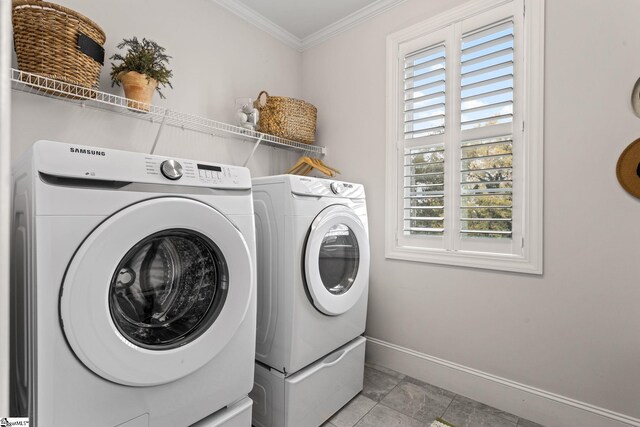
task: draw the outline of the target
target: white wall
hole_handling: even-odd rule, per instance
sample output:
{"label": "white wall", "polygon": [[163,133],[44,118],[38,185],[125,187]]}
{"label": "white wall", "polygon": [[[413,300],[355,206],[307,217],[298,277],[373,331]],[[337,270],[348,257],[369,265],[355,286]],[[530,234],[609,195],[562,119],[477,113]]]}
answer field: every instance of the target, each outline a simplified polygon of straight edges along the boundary
{"label": "white wall", "polygon": [[[621,151],[640,135],[640,121],[630,109],[630,92],[640,73],[640,3],[636,0],[552,0],[546,1],[545,142],[544,276],[535,276],[389,260],[384,258],[385,162],[385,38],[389,34],[464,2],[409,0],[390,11],[309,50],[303,54],[303,97],[319,108],[319,139],[327,146],[330,156],[326,161],[343,171],[342,179],[363,182],[367,191],[372,251],[370,303],[366,335],[382,341],[543,391],[634,418],[640,418],[640,284],[639,279],[640,201],[626,194],[616,182],[615,165]],[[501,403],[480,390],[473,396]],[[453,379],[440,381],[451,387]]]}
{"label": "white wall", "polygon": [[[235,98],[254,97],[264,88],[274,95],[301,97],[301,54],[286,46],[217,5],[211,0],[194,0],[183,2],[169,0],[105,1],[62,0],[56,2],[81,13],[98,23],[107,35],[105,47],[107,58],[117,52],[116,46],[124,37],[150,38],[166,48],[166,53],[171,56],[170,65],[174,75],[172,82],[174,89],[167,88],[162,91],[168,99],[154,98],[154,104],[234,124]],[[14,91],[13,96],[13,157],[18,156],[37,139],[50,139],[73,143],[143,152],[150,151],[159,125],[131,118]],[[157,154],[241,165],[252,148],[252,144],[166,127],[155,150]],[[298,154],[261,146],[249,165],[254,176],[284,172],[294,162]],[[106,59],[100,79],[100,90],[124,96],[121,87],[110,87],[110,61]]]}

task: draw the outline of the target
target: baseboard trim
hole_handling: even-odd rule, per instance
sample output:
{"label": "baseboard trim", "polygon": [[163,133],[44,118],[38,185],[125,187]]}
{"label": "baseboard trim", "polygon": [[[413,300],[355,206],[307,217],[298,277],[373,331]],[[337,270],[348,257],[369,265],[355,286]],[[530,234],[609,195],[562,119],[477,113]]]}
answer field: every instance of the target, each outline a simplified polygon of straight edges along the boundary
{"label": "baseboard trim", "polygon": [[367,350],[366,361],[378,364],[503,410],[546,426],[561,427],[626,427],[631,426],[640,427],[640,419],[632,417],[500,377],[374,338],[367,336]]}

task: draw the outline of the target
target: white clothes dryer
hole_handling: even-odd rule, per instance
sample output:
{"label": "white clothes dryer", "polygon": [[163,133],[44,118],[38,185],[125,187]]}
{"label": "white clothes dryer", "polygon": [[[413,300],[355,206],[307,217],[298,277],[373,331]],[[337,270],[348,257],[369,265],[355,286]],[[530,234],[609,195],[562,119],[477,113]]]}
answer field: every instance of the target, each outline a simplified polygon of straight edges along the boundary
{"label": "white clothes dryer", "polygon": [[365,331],[370,261],[365,192],[362,185],[317,178],[288,175],[254,178],[253,186],[258,262],[258,310],[255,387],[250,395],[254,401],[253,424],[262,427],[292,427],[319,426],[362,389],[363,380],[365,339],[360,335]]}
{"label": "white clothes dryer", "polygon": [[250,425],[251,401],[246,397],[253,384],[252,366],[255,343],[255,239],[249,170],[244,168],[39,140],[14,170],[13,222],[11,415],[30,417],[32,425],[43,427],[70,426],[141,427],[188,426],[208,416],[211,422],[205,425]]}

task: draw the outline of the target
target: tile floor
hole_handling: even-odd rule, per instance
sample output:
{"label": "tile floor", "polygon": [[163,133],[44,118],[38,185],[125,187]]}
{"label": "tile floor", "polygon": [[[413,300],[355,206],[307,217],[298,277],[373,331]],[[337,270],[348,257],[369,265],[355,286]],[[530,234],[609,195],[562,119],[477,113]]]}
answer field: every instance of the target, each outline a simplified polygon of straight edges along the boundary
{"label": "tile floor", "polygon": [[429,427],[438,416],[457,427],[543,427],[537,424],[437,387],[380,366],[367,364],[365,367],[364,390],[353,399],[327,422],[321,427]]}

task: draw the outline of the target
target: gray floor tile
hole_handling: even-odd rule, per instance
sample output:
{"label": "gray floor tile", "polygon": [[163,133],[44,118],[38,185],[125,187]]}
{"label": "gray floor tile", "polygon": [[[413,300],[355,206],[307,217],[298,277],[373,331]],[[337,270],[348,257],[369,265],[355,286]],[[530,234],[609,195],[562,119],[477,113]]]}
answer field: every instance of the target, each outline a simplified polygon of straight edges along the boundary
{"label": "gray floor tile", "polygon": [[365,366],[364,375],[364,386],[361,394],[377,402],[384,398],[402,379],[397,376],[392,375],[373,368],[369,366]]}
{"label": "gray floor tile", "polygon": [[520,418],[514,415],[483,404],[381,366],[367,363],[365,367],[365,381],[364,390],[321,427],[352,427],[357,421],[356,427],[428,427],[438,416],[457,427],[545,427],[539,424]]}
{"label": "gray floor tile", "polygon": [[352,427],[376,405],[376,402],[362,395],[357,395],[335,415],[329,419],[333,426],[338,427]]}
{"label": "gray floor tile", "polygon": [[525,419],[519,418],[517,426],[520,427],[545,427],[541,425]]}
{"label": "gray floor tile", "polygon": [[430,424],[425,424],[408,416],[379,404],[378,404],[359,421],[356,427],[428,427]]}
{"label": "gray floor tile", "polygon": [[380,402],[382,404],[425,423],[429,424],[437,418],[443,415],[455,396],[455,394],[431,385],[424,383],[420,385],[407,381],[403,381],[390,393]]}
{"label": "gray floor tile", "polygon": [[374,369],[399,379],[400,380],[404,379],[406,377],[405,375],[391,369],[387,368],[383,366],[370,363],[365,363],[365,367]]}
{"label": "gray floor tile", "polygon": [[427,388],[433,392],[450,396],[453,399],[456,395],[456,394],[447,390],[430,384],[418,379],[409,376],[405,376],[404,381],[409,382],[416,385]]}
{"label": "gray floor tile", "polygon": [[410,376],[405,376],[404,380],[408,382],[410,382],[417,385],[423,385],[428,384],[428,383]]}
{"label": "gray floor tile", "polygon": [[510,414],[461,396],[456,396],[451,404],[444,414],[443,419],[457,427],[516,427],[518,418]]}
{"label": "gray floor tile", "polygon": [[481,403],[463,396],[457,395],[455,399],[458,402],[469,405],[473,406],[475,410],[479,411],[483,411],[500,417],[517,424],[519,417],[515,415],[501,410]]}

